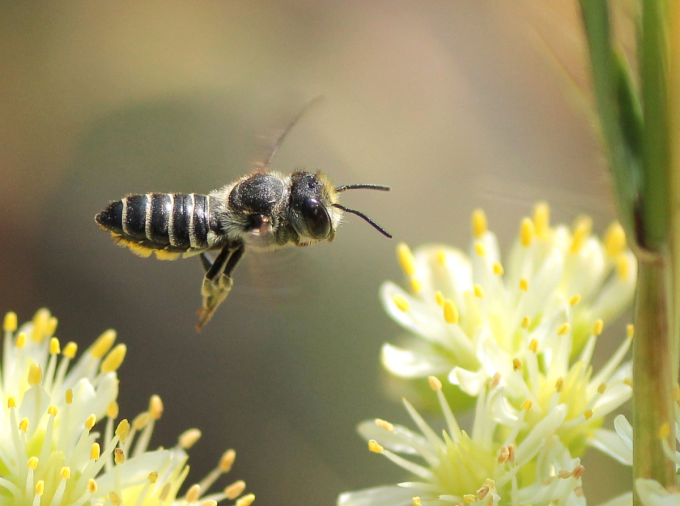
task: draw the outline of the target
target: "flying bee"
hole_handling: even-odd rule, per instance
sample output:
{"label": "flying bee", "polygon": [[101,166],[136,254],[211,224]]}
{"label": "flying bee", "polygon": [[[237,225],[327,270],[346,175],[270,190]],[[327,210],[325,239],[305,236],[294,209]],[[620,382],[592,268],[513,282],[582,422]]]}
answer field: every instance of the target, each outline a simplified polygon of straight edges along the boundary
{"label": "flying bee", "polygon": [[[266,171],[280,144],[303,113],[304,109],[276,140],[261,168],[207,195],[191,193],[162,193],[130,194],[120,200],[111,202],[104,210],[95,216],[96,223],[103,229],[111,233],[116,244],[126,247],[139,256],[148,257],[155,253],[159,260],[174,260],[180,257],[199,255],[205,271],[201,291],[203,302],[199,314],[198,331],[209,321],[216,309],[228,295],[233,285],[232,273],[246,250],[272,250],[291,245],[308,246],[323,241],[333,242],[344,212],[359,216],[388,238],[393,237],[370,218],[361,212],[339,204],[339,193],[353,189],[390,190],[386,185],[356,184],[336,186],[321,172],[296,171],[289,175]],[[219,250],[218,256],[212,261],[205,252]]]}

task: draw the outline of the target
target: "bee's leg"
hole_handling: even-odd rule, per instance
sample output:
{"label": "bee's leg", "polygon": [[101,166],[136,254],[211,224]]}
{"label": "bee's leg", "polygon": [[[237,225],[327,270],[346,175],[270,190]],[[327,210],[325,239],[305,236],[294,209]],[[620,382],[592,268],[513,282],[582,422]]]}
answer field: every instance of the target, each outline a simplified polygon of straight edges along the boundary
{"label": "bee's leg", "polygon": [[[203,304],[199,314],[199,322],[197,326],[198,330],[209,321],[215,310],[228,295],[233,284],[233,280],[231,275],[238,262],[242,256],[244,251],[244,245],[240,242],[228,244],[224,247],[214,262],[210,264],[203,281],[201,293],[203,297]],[[208,267],[209,261],[207,257],[202,259],[204,267]]]}
{"label": "bee's leg", "polygon": [[209,272],[210,268],[213,266],[213,262],[209,259],[205,253],[201,253],[200,256],[201,261],[202,265],[203,266],[206,273]]}

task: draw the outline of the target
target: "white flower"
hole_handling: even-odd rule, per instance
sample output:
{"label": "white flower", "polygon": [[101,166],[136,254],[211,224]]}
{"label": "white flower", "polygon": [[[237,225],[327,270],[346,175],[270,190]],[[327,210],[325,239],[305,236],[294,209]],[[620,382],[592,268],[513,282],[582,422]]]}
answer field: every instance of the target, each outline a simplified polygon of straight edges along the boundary
{"label": "white flower", "polygon": [[[477,389],[489,376],[484,376],[489,339],[501,351],[512,358],[523,352],[534,338],[542,345],[560,326],[568,325],[574,354],[584,346],[596,321],[609,322],[624,310],[632,299],[636,282],[637,264],[631,252],[627,249],[623,230],[617,223],[610,226],[603,242],[591,235],[591,219],[580,218],[571,230],[563,224],[552,228],[549,223],[549,207],[542,202],[536,206],[533,219],[523,218],[518,236],[505,267],[502,263],[496,236],[487,229],[486,217],[481,210],[474,211],[472,219],[473,238],[469,257],[457,249],[440,245],[423,246],[412,253],[404,243],[398,246],[398,257],[410,284],[408,291],[389,281],[382,286],[381,297],[388,314],[413,336],[406,346],[383,345],[381,362],[390,373],[405,378],[449,375],[450,382],[476,381]],[[462,388],[473,394],[476,386],[469,383]],[[464,378],[459,373],[462,369],[474,374]]]}
{"label": "white flower", "polygon": [[386,457],[414,476],[413,480],[398,484],[342,494],[338,499],[337,506],[444,506],[448,504],[467,504],[483,506],[510,505],[514,506],[559,504],[573,506],[586,506],[580,479],[584,469],[578,458],[572,458],[567,449],[555,434],[555,430],[561,425],[566,415],[566,408],[562,405],[555,407],[519,441],[518,436],[525,423],[526,411],[521,412],[514,425],[506,430],[493,421],[491,411],[495,397],[502,394],[493,382],[481,391],[477,400],[474,424],[470,434],[460,428],[441,390],[441,381],[431,376],[430,385],[436,391],[447,426],[440,438],[408,402],[403,402],[420,433],[382,420],[360,424],[359,431],[369,442],[369,449]]}
{"label": "white flower", "polygon": [[[234,499],[242,494],[245,484],[241,481],[216,494],[203,494],[222,473],[228,472],[235,458],[233,449],[224,454],[217,468],[200,483],[189,488],[185,496],[177,500],[177,494],[188,473],[186,450],[201,436],[197,429],[187,431],[173,448],[148,451],[148,445],[156,422],[162,414],[162,403],[156,395],[152,397],[148,411],[137,416],[131,424],[125,419],[116,424],[118,385],[117,370],[126,355],[126,347],[120,344],[114,347],[115,331],[107,331],[76,361],[77,344],[70,342],[62,350],[59,340],[53,336],[58,321],[46,310],[42,310],[17,332],[17,319],[15,313],[8,313],[4,321],[4,336],[0,381],[0,506],[75,506],[99,504],[109,506],[133,504],[141,506],[162,505],[183,505],[200,501],[207,506],[225,499]],[[255,498],[250,493],[236,502],[240,506],[248,506]],[[102,434],[94,429],[102,418],[106,418]]]}

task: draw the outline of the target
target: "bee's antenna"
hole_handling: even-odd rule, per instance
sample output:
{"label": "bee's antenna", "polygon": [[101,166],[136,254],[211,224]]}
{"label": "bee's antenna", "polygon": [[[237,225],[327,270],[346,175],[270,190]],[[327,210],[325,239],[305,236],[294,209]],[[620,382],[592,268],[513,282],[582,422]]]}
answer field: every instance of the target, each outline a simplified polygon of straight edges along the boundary
{"label": "bee's antenna", "polygon": [[335,203],[331,205],[340,209],[346,212],[357,215],[363,219],[388,238],[392,238],[392,235],[390,234],[379,225],[366,215],[359,211],[351,209],[339,204]]}
{"label": "bee's antenna", "polygon": [[369,189],[383,191],[390,191],[390,187],[381,185],[369,184],[353,184],[349,185],[342,185],[335,188],[335,191],[338,193],[353,189]]}

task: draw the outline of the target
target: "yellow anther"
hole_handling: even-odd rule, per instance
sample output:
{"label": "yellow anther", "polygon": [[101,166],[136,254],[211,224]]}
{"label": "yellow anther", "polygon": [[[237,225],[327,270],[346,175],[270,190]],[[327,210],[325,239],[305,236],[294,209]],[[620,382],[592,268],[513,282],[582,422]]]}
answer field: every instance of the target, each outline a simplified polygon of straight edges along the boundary
{"label": "yellow anther", "polygon": [[538,351],[538,340],[534,338],[531,341],[528,349],[534,353],[537,353]]}
{"label": "yellow anther", "polygon": [[487,219],[485,214],[482,209],[475,209],[472,214],[471,222],[473,235],[477,238],[482,237],[486,232],[488,228]]}
{"label": "yellow anther", "polygon": [[47,411],[48,415],[56,417],[58,413],[58,409],[56,405],[50,405]]}
{"label": "yellow anther", "polygon": [[593,411],[590,409],[589,409],[584,412],[585,419],[588,420],[593,417]]}
{"label": "yellow anther", "polygon": [[199,499],[201,491],[200,485],[197,484],[193,484],[188,490],[185,497],[186,502],[191,504],[195,502]]}
{"label": "yellow anther", "polygon": [[240,496],[244,492],[246,487],[246,483],[242,480],[238,480],[230,485],[224,489],[224,494],[228,500],[233,500]]}
{"label": "yellow anther", "polygon": [[440,380],[434,376],[429,376],[428,378],[428,382],[431,389],[435,391],[440,391],[442,388],[442,384]]}
{"label": "yellow anther", "polygon": [[114,506],[122,506],[122,499],[113,491],[108,494],[109,499],[113,505]]}
{"label": "yellow anther", "polygon": [[66,479],[66,480],[70,479],[71,473],[70,467],[66,466],[65,466],[61,468],[60,474],[60,478],[62,479]]}
{"label": "yellow anther", "polygon": [[55,337],[52,337],[50,340],[49,353],[52,355],[56,355],[60,353],[61,351],[59,340]]}
{"label": "yellow anther", "polygon": [[670,430],[670,426],[668,423],[664,423],[659,427],[658,436],[660,440],[662,440],[668,438],[670,434],[671,428]]}
{"label": "yellow anther", "polygon": [[188,449],[192,447],[200,438],[202,434],[200,430],[195,428],[187,430],[179,436],[178,440],[179,444],[182,448]]}
{"label": "yellow anther", "polygon": [[438,306],[443,307],[445,299],[441,291],[437,291],[436,293],[435,291],[435,299]]}
{"label": "yellow anther", "polygon": [[36,469],[38,465],[39,461],[40,460],[36,457],[34,456],[29,458],[27,464],[28,468],[32,469]]}
{"label": "yellow anther", "polygon": [[160,494],[159,495],[159,500],[164,502],[167,498],[170,492],[170,483],[166,483],[161,490]]}
{"label": "yellow anther", "polygon": [[90,454],[90,459],[93,460],[98,460],[100,457],[100,447],[99,443],[96,443],[96,442],[92,444]]}
{"label": "yellow anther", "polygon": [[479,501],[483,500],[488,494],[489,492],[489,488],[486,484],[479,489],[477,490],[476,494],[478,498]]}
{"label": "yellow anther", "polygon": [[524,316],[521,322],[521,327],[526,330],[530,325],[531,323],[531,318],[528,316]]}
{"label": "yellow anther", "polygon": [[482,287],[478,284],[475,284],[473,288],[474,288],[474,293],[476,297],[481,299],[482,298],[484,297],[484,291]]}
{"label": "yellow anther", "polygon": [[393,424],[384,420],[380,419],[375,419],[375,424],[379,427],[389,432],[394,432],[395,428]]}
{"label": "yellow anther", "polygon": [[116,339],[117,335],[115,330],[110,329],[101,334],[100,336],[90,348],[89,351],[91,355],[98,359],[100,359],[106,355],[113,345]]}
{"label": "yellow anther", "polygon": [[108,354],[101,364],[101,373],[107,373],[116,371],[120,366],[124,360],[126,354],[127,348],[125,344],[119,344]]}
{"label": "yellow anther", "polygon": [[499,452],[498,460],[496,461],[501,464],[507,462],[509,458],[510,454],[508,447],[504,446],[502,446]]}
{"label": "yellow anther", "polygon": [[114,461],[116,464],[120,464],[124,463],[125,459],[125,455],[123,450],[120,448],[115,448],[114,451]]}
{"label": "yellow anther", "polygon": [[534,207],[534,223],[537,237],[544,240],[548,235],[550,228],[550,207],[546,202],[540,201]]}
{"label": "yellow anther", "polygon": [[20,422],[19,423],[19,430],[20,430],[25,433],[27,432],[29,425],[29,419],[27,418],[22,418]]}
{"label": "yellow anther", "polygon": [[88,481],[88,483],[87,488],[90,494],[94,494],[97,490],[97,485],[96,481],[92,478],[91,477]]}
{"label": "yellow anther", "polygon": [[107,408],[107,414],[106,412],[107,417],[114,419],[117,418],[119,411],[119,407],[117,402],[116,401],[112,401]]}
{"label": "yellow anther", "polygon": [[27,337],[25,332],[19,332],[17,336],[15,343],[15,347],[19,349],[20,349],[24,348],[26,341]]}
{"label": "yellow anther", "polygon": [[11,396],[9,398],[8,396],[8,401],[7,406],[8,404],[8,409],[12,408],[16,408],[17,406],[15,397]]}
{"label": "yellow anther", "polygon": [[376,453],[382,453],[384,449],[383,447],[374,440],[369,440],[368,443],[368,447],[369,451]]}
{"label": "yellow anther", "polygon": [[617,257],[616,262],[616,271],[619,278],[623,281],[629,280],[630,270],[630,265],[629,260],[627,256],[622,254]]}
{"label": "yellow anther", "polygon": [[501,263],[497,262],[495,262],[492,267],[493,269],[493,273],[498,276],[502,276],[504,273],[504,269]]}
{"label": "yellow anther", "polygon": [[84,427],[90,432],[95,425],[97,420],[96,419],[96,414],[92,414],[87,417]]}
{"label": "yellow anther", "polygon": [[397,308],[403,312],[407,312],[409,310],[410,306],[409,302],[402,296],[397,294],[396,294],[394,295],[393,295],[392,299]]}
{"label": "yellow anther", "polygon": [[411,287],[413,292],[417,294],[421,293],[422,291],[422,283],[416,278],[414,277],[410,279],[410,281]]}
{"label": "yellow anther", "polygon": [[634,325],[632,324],[627,324],[626,329],[627,334],[628,338],[632,338],[634,337],[635,329]]}
{"label": "yellow anther", "polygon": [[51,336],[53,336],[56,329],[58,325],[58,320],[56,317],[52,316],[48,319],[46,327],[46,335]]}
{"label": "yellow anther", "polygon": [[143,412],[138,415],[133,419],[132,426],[135,430],[139,431],[143,429],[147,425],[151,418],[148,412]]}
{"label": "yellow anther", "polygon": [[611,258],[615,258],[625,250],[626,246],[626,236],[623,227],[617,222],[612,222],[606,231],[604,237],[604,242],[606,254]]}
{"label": "yellow anther", "polygon": [[512,362],[513,364],[513,370],[516,371],[521,371],[522,369],[522,365],[521,361],[517,358],[514,358]]}
{"label": "yellow anther", "polygon": [[502,376],[500,372],[496,372],[490,381],[490,388],[493,389],[497,387],[500,383]]}
{"label": "yellow anther", "polygon": [[29,369],[28,378],[28,382],[30,386],[34,386],[39,385],[42,379],[42,372],[41,368],[37,363],[32,363]]}
{"label": "yellow anther", "polygon": [[557,475],[558,479],[567,479],[571,477],[573,472],[565,470],[560,470]]}
{"label": "yellow anther", "polygon": [[222,473],[228,473],[231,469],[236,457],[236,453],[234,449],[230,449],[224,453],[221,458],[219,464],[219,468]]}
{"label": "yellow anther", "polygon": [[580,217],[575,223],[570,251],[573,255],[579,253],[590,233],[592,229],[592,220],[588,217]]}
{"label": "yellow anther", "polygon": [[155,472],[151,472],[147,477],[147,479],[151,484],[155,484],[159,477],[158,472],[153,471]]}
{"label": "yellow anther", "polygon": [[563,391],[564,385],[564,381],[563,377],[559,377],[556,382],[555,387],[557,393],[561,393]]}
{"label": "yellow anther", "polygon": [[407,276],[411,276],[415,274],[416,266],[415,259],[409,247],[406,243],[399,243],[397,246],[397,254],[399,262],[403,270]]}
{"label": "yellow anther", "polygon": [[70,405],[73,401],[73,395],[74,397],[73,390],[71,389],[67,389],[65,393],[65,401],[67,405]]}
{"label": "yellow anther", "polygon": [[520,241],[523,247],[527,247],[531,245],[535,236],[535,228],[534,224],[530,218],[524,218],[521,223],[520,228]]}
{"label": "yellow anther", "polygon": [[603,329],[603,324],[604,326],[603,320],[599,319],[598,318],[593,325],[591,332],[594,336],[598,336],[602,333]]}
{"label": "yellow anther", "polygon": [[31,338],[35,342],[40,342],[46,337],[46,333],[50,316],[49,310],[42,308],[35,313],[33,320],[33,329]]}
{"label": "yellow anther", "polygon": [[557,334],[560,336],[566,335],[570,330],[570,325],[567,323],[563,323],[563,324],[559,326],[557,330]]}
{"label": "yellow anther", "polygon": [[474,494],[464,494],[463,497],[465,503],[472,503],[477,501],[476,495]]}
{"label": "yellow anther", "polygon": [[151,418],[155,420],[159,419],[162,415],[163,411],[163,404],[161,398],[157,395],[153,395],[150,399],[148,411]]}
{"label": "yellow anther", "polygon": [[633,383],[632,378],[624,378],[623,383],[628,386],[632,388],[633,387]]}
{"label": "yellow anther", "polygon": [[447,255],[445,251],[441,249],[437,251],[437,257],[438,263],[442,266],[446,266],[447,262]]}
{"label": "yellow anther", "polygon": [[481,242],[476,242],[474,248],[475,246],[475,251],[478,256],[483,257],[486,255],[486,250],[484,246]]}
{"label": "yellow anther", "polygon": [[521,290],[526,292],[529,288],[529,283],[527,279],[522,277],[519,282],[520,291]]}
{"label": "yellow anther", "polygon": [[36,482],[35,489],[35,495],[40,496],[44,495],[44,491],[45,485],[44,480],[38,480],[40,481]]}
{"label": "yellow anther", "polygon": [[603,394],[606,391],[607,385],[606,383],[601,383],[598,387],[597,391],[599,394]]}
{"label": "yellow anther", "polygon": [[235,506],[249,506],[253,503],[255,499],[255,495],[253,494],[247,494],[236,501]]}
{"label": "yellow anther", "polygon": [[521,408],[526,411],[529,412],[527,411],[531,410],[532,406],[533,405],[531,400],[527,399],[522,405]]}
{"label": "yellow anther", "polygon": [[3,327],[4,332],[15,332],[18,326],[16,313],[12,312],[7,312],[4,318]]}
{"label": "yellow anther", "polygon": [[679,401],[680,399],[680,386],[676,385],[674,385],[673,390],[674,399],[675,401]]}
{"label": "yellow anther", "polygon": [[570,297],[569,302],[570,306],[572,306],[572,307],[578,304],[581,300],[581,295],[579,294],[574,294],[574,295]]}
{"label": "yellow anther", "polygon": [[585,470],[585,468],[583,465],[579,465],[573,470],[572,475],[574,477],[578,479],[579,477],[580,479]]}
{"label": "yellow anther", "polygon": [[209,500],[205,500],[201,502],[200,506],[217,506],[217,501],[210,499]]}
{"label": "yellow anther", "polygon": [[450,324],[458,324],[459,318],[459,313],[457,307],[452,300],[446,299],[443,304],[444,316],[445,321]]}
{"label": "yellow anther", "polygon": [[123,419],[118,425],[115,431],[115,433],[119,438],[121,442],[125,442],[130,430],[130,425],[127,419]]}
{"label": "yellow anther", "polygon": [[413,506],[422,506],[422,502],[420,497],[417,496],[412,498],[412,502]]}
{"label": "yellow anther", "polygon": [[74,342],[68,342],[63,351],[63,355],[68,358],[70,359],[74,358],[77,352],[78,347],[76,343]]}

